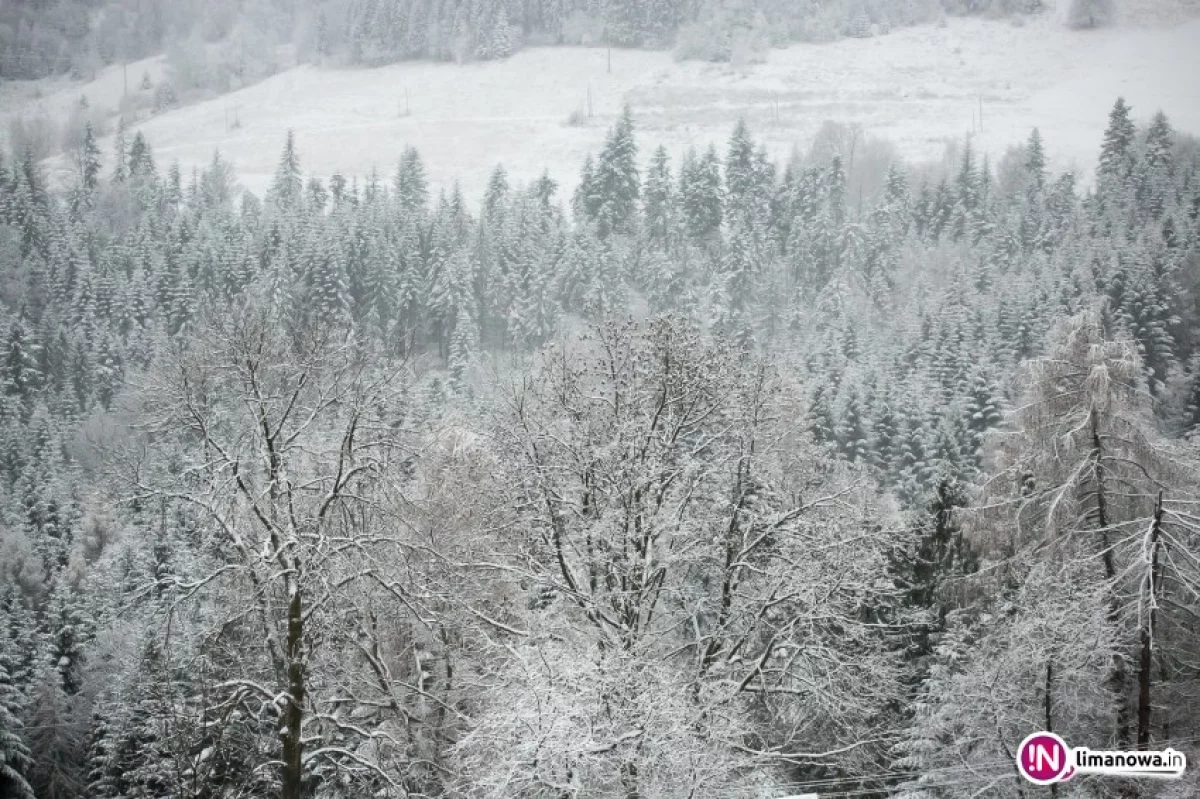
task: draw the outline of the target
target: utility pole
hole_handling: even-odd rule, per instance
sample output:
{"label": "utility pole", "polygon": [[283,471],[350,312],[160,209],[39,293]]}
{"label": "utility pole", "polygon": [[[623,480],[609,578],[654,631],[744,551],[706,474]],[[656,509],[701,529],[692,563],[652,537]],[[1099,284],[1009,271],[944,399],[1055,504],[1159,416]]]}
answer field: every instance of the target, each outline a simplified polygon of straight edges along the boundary
{"label": "utility pole", "polygon": [[611,56],[612,49],[611,44],[611,34],[608,22],[606,20],[604,28],[604,35],[606,46],[607,68],[607,73],[611,74],[612,61]]}

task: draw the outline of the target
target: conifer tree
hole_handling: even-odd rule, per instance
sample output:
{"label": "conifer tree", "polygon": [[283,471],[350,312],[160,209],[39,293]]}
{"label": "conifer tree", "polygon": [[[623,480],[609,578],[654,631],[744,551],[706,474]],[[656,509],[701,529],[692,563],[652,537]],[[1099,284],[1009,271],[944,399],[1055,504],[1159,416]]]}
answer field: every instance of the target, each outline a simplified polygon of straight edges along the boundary
{"label": "conifer tree", "polygon": [[290,128],[286,135],[285,145],[280,158],[268,196],[282,209],[296,208],[302,197],[303,186],[299,158],[295,144],[294,132]]}
{"label": "conifer tree", "polygon": [[96,799],[119,799],[121,772],[115,751],[116,743],[108,720],[102,712],[96,712],[93,716],[87,747],[87,760],[86,787],[87,795]]}
{"label": "conifer tree", "polygon": [[455,391],[462,392],[465,388],[466,374],[473,360],[478,338],[477,326],[464,306],[459,306],[450,343],[448,362],[451,384]]}
{"label": "conifer tree", "polygon": [[637,164],[637,147],[634,138],[634,127],[631,107],[626,104],[620,117],[609,133],[604,146],[596,162],[589,192],[594,197],[596,206],[592,217],[597,227],[597,232],[602,240],[613,234],[629,234],[633,232],[636,222],[637,205],[640,194],[639,174]]}
{"label": "conifer tree", "polygon": [[397,203],[400,209],[406,214],[419,214],[423,212],[428,202],[428,187],[425,169],[418,151],[409,145],[403,152],[394,182],[394,190]]}
{"label": "conifer tree", "polygon": [[702,241],[710,237],[720,229],[723,217],[723,196],[720,162],[714,147],[710,145],[703,156],[697,157],[691,152],[680,171],[680,203],[687,230],[694,240]]}
{"label": "conifer tree", "polygon": [[1044,188],[1046,176],[1046,159],[1042,139],[1038,129],[1034,128],[1027,143],[1023,168],[1029,181],[1030,191],[1034,193],[1040,193]]}
{"label": "conifer tree", "polygon": [[676,224],[675,211],[675,195],[668,154],[664,146],[660,146],[654,153],[646,178],[644,197],[644,221],[643,228],[647,241],[652,248],[663,250],[670,249],[672,236]]}
{"label": "conifer tree", "polygon": [[[6,645],[4,650],[0,650],[0,796],[16,799],[36,799],[27,779],[33,761],[28,747],[20,734],[20,697],[11,675],[12,662]],[[5,636],[0,634],[0,642]]]}
{"label": "conifer tree", "polygon": [[[954,594],[947,588],[952,580],[974,571],[977,566],[976,557],[964,535],[959,516],[968,505],[966,490],[949,465],[943,464],[938,470],[923,513],[918,516],[915,528],[916,535],[907,548],[901,550],[893,564],[894,575],[905,593],[904,604],[918,611],[911,648],[906,652],[906,659],[918,661],[931,655],[939,634],[944,630],[947,615],[956,605]],[[922,677],[918,666],[917,681]]]}
{"label": "conifer tree", "polygon": [[38,799],[75,799],[81,795],[85,780],[84,767],[85,741],[79,724],[86,720],[86,716],[81,718],[74,703],[64,690],[62,678],[55,663],[46,658],[35,673],[30,690],[30,708],[27,723],[30,729],[27,741],[34,760],[27,778]]}
{"label": "conifer tree", "polygon": [[491,225],[498,227],[503,224],[503,219],[510,189],[506,171],[502,164],[498,164],[491,173],[485,192],[483,207],[484,220]]}
{"label": "conifer tree", "polygon": [[595,162],[591,153],[587,154],[581,167],[580,179],[572,197],[571,208],[577,223],[582,225],[593,219],[598,211],[598,204],[594,195],[595,171]]}
{"label": "conifer tree", "polygon": [[100,151],[96,142],[92,125],[90,119],[86,124],[83,142],[80,154],[80,165],[81,181],[85,192],[90,196],[98,189],[100,169]]}
{"label": "conifer tree", "polygon": [[1134,173],[1135,154],[1134,149],[1136,130],[1129,107],[1123,97],[1118,97],[1110,113],[1108,126],[1104,135],[1097,172],[1098,188],[1109,202],[1120,204],[1129,200],[1127,182]]}
{"label": "conifer tree", "polygon": [[113,172],[112,179],[114,183],[122,183],[128,175],[128,144],[126,140],[126,131],[123,115],[119,121],[113,145],[114,149]]}
{"label": "conifer tree", "polygon": [[129,147],[128,160],[128,173],[131,178],[140,176],[148,178],[156,176],[156,170],[150,146],[143,133],[140,129],[135,135]]}
{"label": "conifer tree", "polygon": [[39,349],[35,332],[23,317],[19,315],[12,323],[7,332],[4,343],[3,360],[0,364],[0,386],[5,394],[27,402],[42,385],[44,381],[39,368]]}
{"label": "conifer tree", "polygon": [[1172,202],[1174,171],[1173,155],[1174,135],[1168,119],[1162,111],[1157,111],[1147,133],[1144,160],[1142,166],[1140,199],[1143,213],[1154,219],[1160,219]]}
{"label": "conifer tree", "polygon": [[754,159],[754,144],[744,118],[739,118],[730,139],[725,165],[725,188],[726,208],[729,213],[746,214],[750,212],[755,201],[755,194],[758,188],[755,174]]}

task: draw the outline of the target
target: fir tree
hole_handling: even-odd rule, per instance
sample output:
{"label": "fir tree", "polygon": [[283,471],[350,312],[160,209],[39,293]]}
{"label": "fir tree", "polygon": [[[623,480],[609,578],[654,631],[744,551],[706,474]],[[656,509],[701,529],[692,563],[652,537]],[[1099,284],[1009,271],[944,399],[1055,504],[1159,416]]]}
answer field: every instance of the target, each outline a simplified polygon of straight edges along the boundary
{"label": "fir tree", "polygon": [[97,799],[119,799],[121,772],[116,758],[115,741],[109,724],[103,713],[97,712],[93,717],[87,748],[87,763],[86,786],[87,796]]}
{"label": "fir tree", "polygon": [[595,184],[595,161],[591,153],[587,154],[581,167],[580,179],[572,196],[571,209],[577,223],[581,225],[588,224],[596,215],[599,205],[594,194]]}
{"label": "fir tree", "polygon": [[80,168],[82,185],[85,192],[89,195],[93,194],[98,188],[100,169],[100,151],[95,140],[92,124],[88,121],[85,127],[84,138],[80,154]]}
{"label": "fir tree", "polygon": [[113,174],[112,179],[114,183],[122,183],[128,175],[128,144],[126,140],[124,117],[122,116],[119,121],[113,145],[114,149]]}
{"label": "fir tree", "polygon": [[503,218],[510,189],[506,169],[499,163],[494,169],[488,181],[483,204],[483,212],[484,218],[490,225],[499,225],[503,224]]}
{"label": "fir tree", "polygon": [[1027,143],[1023,167],[1028,180],[1031,192],[1039,193],[1043,190],[1046,176],[1046,159],[1042,139],[1038,129],[1034,128]]}
{"label": "fir tree", "polygon": [[1120,203],[1129,199],[1127,182],[1133,173],[1135,160],[1134,149],[1136,129],[1131,116],[1131,109],[1125,102],[1123,97],[1119,97],[1110,113],[1108,126],[1104,135],[1097,173],[1098,188],[1109,200]]}
{"label": "fir tree", "polygon": [[725,195],[728,213],[749,214],[756,200],[755,195],[758,189],[754,164],[754,144],[744,119],[740,117],[731,136],[725,166]]}
{"label": "fir tree", "polygon": [[35,793],[26,779],[33,762],[28,748],[18,731],[20,727],[20,697],[11,677],[10,669],[12,665],[5,647],[0,653],[0,796],[16,799],[35,799]]}
{"label": "fir tree", "polygon": [[914,655],[921,657],[930,655],[932,642],[929,634],[938,632],[944,624],[946,614],[953,604],[945,589],[946,581],[972,572],[976,567],[976,558],[964,536],[958,516],[969,505],[966,491],[950,467],[942,466],[938,473],[917,527],[918,535],[913,545],[896,565],[899,581],[905,592],[906,604],[925,612],[925,624],[919,628]]}
{"label": "fir tree", "polygon": [[466,308],[459,306],[449,347],[449,357],[448,362],[451,386],[457,392],[462,392],[465,388],[466,374],[473,360],[478,338],[478,329]]}
{"label": "fir tree", "polygon": [[288,130],[285,143],[268,196],[281,208],[293,208],[297,206],[302,197],[303,185],[299,158],[295,145],[294,131]]}
{"label": "fir tree", "polygon": [[720,162],[714,147],[710,145],[704,155],[697,158],[692,154],[686,159],[680,173],[680,205],[687,229],[694,240],[701,241],[713,236],[720,228],[723,217],[723,206],[721,170]]}
{"label": "fir tree", "polygon": [[647,241],[652,248],[661,249],[670,249],[671,237],[676,223],[675,214],[675,197],[668,155],[665,147],[661,146],[654,153],[646,178],[644,197],[644,223],[643,228]]}
{"label": "fir tree", "polygon": [[140,177],[150,178],[156,175],[156,170],[150,146],[142,131],[137,131],[129,147],[128,162],[128,173],[131,178]]}
{"label": "fir tree", "polygon": [[1140,199],[1143,213],[1154,219],[1160,219],[1166,211],[1172,199],[1174,172],[1173,153],[1174,135],[1166,115],[1159,111],[1155,115],[1147,133],[1144,159],[1142,167]]}
{"label": "fir tree", "polygon": [[405,148],[400,161],[394,183],[394,191],[398,206],[405,214],[419,214],[423,212],[428,202],[428,189],[425,169],[418,151],[411,146]]}
{"label": "fir tree", "polygon": [[62,678],[56,664],[46,662],[36,672],[31,690],[31,701],[28,722],[30,732],[27,740],[34,760],[27,779],[38,799],[74,799],[81,795],[85,783],[84,766],[85,741],[78,725],[87,718],[80,718],[74,704],[63,689]]}
{"label": "fir tree", "polygon": [[613,234],[632,234],[635,224],[640,189],[632,111],[629,105],[625,105],[621,116],[609,133],[604,146],[596,162],[589,194],[595,197],[595,211],[592,216],[597,226],[597,232],[602,240]]}

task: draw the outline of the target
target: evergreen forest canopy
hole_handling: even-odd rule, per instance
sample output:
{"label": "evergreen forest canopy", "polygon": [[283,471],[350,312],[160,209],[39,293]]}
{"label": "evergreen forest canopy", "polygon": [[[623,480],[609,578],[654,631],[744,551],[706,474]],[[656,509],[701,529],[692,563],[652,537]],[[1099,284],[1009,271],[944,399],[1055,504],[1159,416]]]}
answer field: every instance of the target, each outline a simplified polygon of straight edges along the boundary
{"label": "evergreen forest canopy", "polygon": [[[453,190],[431,198],[419,152],[405,150],[392,177],[308,177],[290,134],[268,196],[234,195],[232,170],[220,157],[189,178],[157,162],[143,135],[119,136],[107,169],[89,129],[73,190],[54,194],[28,152],[0,169],[0,796],[21,797],[761,797],[810,792],[837,797],[1027,796],[1011,760],[1019,740],[1037,728],[1094,748],[1176,747],[1197,762],[1200,619],[1200,155],[1160,112],[1141,128],[1121,99],[1109,116],[1093,190],[1048,171],[1037,130],[995,170],[966,146],[950,175],[918,182],[910,165],[891,165],[878,203],[848,203],[844,161],[772,163],[744,124],[724,144],[673,161],[659,148],[641,170],[633,115],[626,109],[566,204],[549,178],[514,186],[498,166],[478,207]],[[1182,783],[1083,782],[1087,796],[1186,797],[1200,789],[1194,769]]]}

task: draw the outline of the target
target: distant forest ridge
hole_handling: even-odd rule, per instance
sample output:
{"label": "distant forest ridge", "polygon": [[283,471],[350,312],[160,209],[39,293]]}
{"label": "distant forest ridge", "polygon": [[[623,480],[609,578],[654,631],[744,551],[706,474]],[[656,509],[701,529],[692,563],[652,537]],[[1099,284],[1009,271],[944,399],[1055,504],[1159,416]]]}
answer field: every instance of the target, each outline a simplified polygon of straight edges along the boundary
{"label": "distant forest ridge", "polygon": [[[89,75],[102,66],[143,57],[188,44],[231,41],[252,58],[263,58],[281,44],[294,44],[301,60],[377,64],[415,58],[462,60],[503,58],[526,44],[607,44],[626,47],[677,47],[680,57],[735,61],[793,41],[822,41],[847,36],[870,36],[897,27],[933,21],[945,14],[997,16],[1040,12],[1046,7],[1043,0],[632,0],[31,0],[0,5],[0,80],[33,79],[59,74]],[[1102,25],[1111,15],[1111,0],[1071,0],[1074,19],[1081,25]]]}

